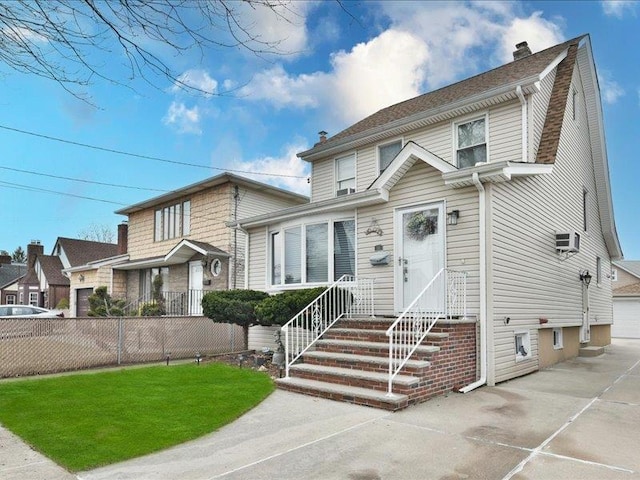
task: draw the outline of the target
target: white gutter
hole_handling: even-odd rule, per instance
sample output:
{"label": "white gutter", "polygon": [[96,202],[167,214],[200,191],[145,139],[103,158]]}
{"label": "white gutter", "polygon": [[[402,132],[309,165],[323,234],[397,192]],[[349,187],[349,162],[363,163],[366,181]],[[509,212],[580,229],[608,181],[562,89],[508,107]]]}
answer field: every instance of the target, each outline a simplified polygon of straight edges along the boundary
{"label": "white gutter", "polygon": [[521,105],[521,109],[522,141],[522,162],[528,162],[528,131],[527,118],[528,120],[527,111],[527,102],[526,98],[523,93],[522,88],[519,84],[516,88],[516,94],[520,101]]}
{"label": "white gutter", "polygon": [[486,280],[486,272],[487,268],[486,263],[486,213],[485,209],[486,201],[486,194],[485,189],[479,179],[478,172],[473,172],[472,180],[479,192],[479,279],[480,309],[479,313],[480,321],[480,377],[477,381],[466,386],[459,390],[462,393],[467,393],[485,384],[487,379],[487,306],[486,295],[487,291]]}

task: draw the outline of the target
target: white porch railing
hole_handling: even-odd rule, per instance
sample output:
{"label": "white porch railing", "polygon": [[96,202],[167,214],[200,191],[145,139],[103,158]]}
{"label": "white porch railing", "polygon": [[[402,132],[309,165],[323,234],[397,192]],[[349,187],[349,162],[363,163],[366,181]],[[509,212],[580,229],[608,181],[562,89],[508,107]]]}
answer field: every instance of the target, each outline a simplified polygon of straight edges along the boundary
{"label": "white porch railing", "polygon": [[325,332],[343,316],[356,314],[373,316],[373,279],[359,278],[354,276],[344,275],[287,323],[282,328],[285,338],[285,367],[286,377],[289,377],[289,367],[322,336]]}
{"label": "white porch railing", "polygon": [[388,394],[392,393],[393,380],[409,359],[439,319],[466,315],[466,273],[449,270],[442,268],[389,328],[386,332],[389,342],[389,365]]}

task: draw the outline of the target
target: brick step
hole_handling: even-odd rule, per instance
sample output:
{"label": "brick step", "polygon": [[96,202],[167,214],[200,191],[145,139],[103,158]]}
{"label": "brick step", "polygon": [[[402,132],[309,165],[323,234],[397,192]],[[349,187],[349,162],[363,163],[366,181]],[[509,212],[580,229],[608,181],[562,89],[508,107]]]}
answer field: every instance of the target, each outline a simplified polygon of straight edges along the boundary
{"label": "brick step", "polygon": [[363,328],[365,329],[386,331],[393,323],[396,319],[395,318],[373,317],[353,317],[351,318],[341,318],[335,325],[336,328],[355,328],[359,329]]}
{"label": "brick step", "polygon": [[394,411],[404,408],[408,406],[409,399],[407,395],[397,394],[388,395],[388,393],[364,388],[341,385],[294,377],[276,379],[278,387],[285,390],[355,404],[362,405]]}
{"label": "brick step", "polygon": [[[356,387],[366,388],[374,390],[386,392],[388,387],[388,373],[376,372],[328,366],[307,364],[298,364],[290,367],[289,374],[294,377]],[[397,375],[393,381],[394,391],[404,391],[416,387],[420,382],[420,378],[408,375]]]}
{"label": "brick step", "polygon": [[[373,330],[361,328],[339,328],[333,328],[326,332],[323,338],[326,339],[333,339],[352,340],[376,342],[388,342],[388,338],[386,335],[386,330]],[[444,340],[449,337],[449,333],[433,332],[429,332],[424,341],[429,341],[436,342]]]}
{"label": "brick step", "polygon": [[[326,339],[322,339],[316,342],[316,351],[320,351],[341,353],[361,355],[381,356],[388,357],[389,353],[389,347],[388,343],[378,342],[370,342],[350,340]],[[424,360],[428,358],[433,354],[439,352],[440,348],[436,346],[424,345],[419,345],[411,358],[418,360]]]}
{"label": "brick step", "polygon": [[[388,357],[378,356],[347,354],[334,352],[320,351],[308,351],[303,356],[303,361],[309,364],[331,366],[356,369],[379,372],[388,372]],[[426,369],[431,365],[430,361],[410,359],[402,370],[402,374],[423,374]]]}

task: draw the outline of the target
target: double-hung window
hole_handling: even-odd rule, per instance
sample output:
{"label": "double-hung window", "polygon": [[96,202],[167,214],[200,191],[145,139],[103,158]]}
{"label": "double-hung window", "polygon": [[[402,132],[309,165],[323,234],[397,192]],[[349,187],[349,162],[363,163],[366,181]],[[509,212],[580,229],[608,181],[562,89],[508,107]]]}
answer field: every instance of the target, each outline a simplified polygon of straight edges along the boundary
{"label": "double-hung window", "polygon": [[187,235],[190,233],[190,201],[188,200],[183,202],[168,206],[155,210],[154,241],[161,241]]}
{"label": "double-hung window", "polygon": [[310,284],[326,283],[330,281],[339,279],[342,275],[355,275],[355,220],[344,220],[317,222],[302,225],[288,226],[280,230],[271,232],[269,236],[270,280],[271,285]]}
{"label": "double-hung window", "polygon": [[355,189],[355,154],[351,154],[346,156],[335,159],[336,192],[348,191],[348,189]]}
{"label": "double-hung window", "polygon": [[486,119],[485,117],[462,123],[456,124],[456,160],[458,168],[473,167],[476,163],[487,161],[487,138]]}
{"label": "double-hung window", "polygon": [[401,150],[402,148],[402,142],[403,141],[399,140],[394,142],[379,146],[378,148],[379,170],[380,174],[386,169]]}

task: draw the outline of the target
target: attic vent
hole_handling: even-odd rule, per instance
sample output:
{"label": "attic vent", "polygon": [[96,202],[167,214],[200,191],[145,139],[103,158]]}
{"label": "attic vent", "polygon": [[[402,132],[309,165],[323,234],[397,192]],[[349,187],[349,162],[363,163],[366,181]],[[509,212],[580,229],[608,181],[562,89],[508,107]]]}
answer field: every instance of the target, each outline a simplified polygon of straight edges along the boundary
{"label": "attic vent", "polygon": [[532,54],[527,42],[525,41],[520,43],[516,44],[516,49],[513,53],[513,55],[514,61],[528,56]]}
{"label": "attic vent", "polygon": [[579,252],[580,244],[580,235],[576,232],[557,232],[555,236],[556,238],[556,251],[561,254],[575,254]]}

